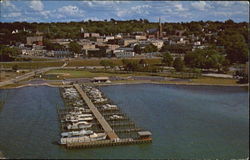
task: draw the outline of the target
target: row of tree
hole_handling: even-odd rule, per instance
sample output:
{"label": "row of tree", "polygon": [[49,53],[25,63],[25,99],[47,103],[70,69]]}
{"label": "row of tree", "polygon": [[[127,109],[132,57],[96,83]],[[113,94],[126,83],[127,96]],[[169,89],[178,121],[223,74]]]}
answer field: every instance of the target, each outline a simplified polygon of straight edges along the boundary
{"label": "row of tree", "polygon": [[15,60],[15,57],[21,54],[20,50],[19,50],[15,48],[11,48],[4,45],[0,45],[0,61],[3,62],[7,61],[11,61]]}
{"label": "row of tree", "polygon": [[187,53],[184,57],[184,61],[180,58],[179,57],[174,60],[170,53],[168,52],[163,54],[163,56],[162,63],[166,65],[167,66],[172,66],[177,70],[182,70],[184,67],[184,63],[185,65],[185,66],[190,68],[209,69],[217,69],[219,73],[220,72],[222,71],[224,72],[228,71],[229,63],[229,62],[225,57],[225,56],[221,54],[214,49],[210,48],[206,49],[198,49],[194,51],[190,52]]}

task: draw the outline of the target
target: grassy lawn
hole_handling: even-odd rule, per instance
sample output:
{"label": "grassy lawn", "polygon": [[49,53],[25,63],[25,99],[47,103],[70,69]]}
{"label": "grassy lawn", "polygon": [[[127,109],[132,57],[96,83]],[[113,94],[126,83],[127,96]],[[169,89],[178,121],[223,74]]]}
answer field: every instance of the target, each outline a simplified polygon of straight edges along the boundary
{"label": "grassy lawn", "polygon": [[2,72],[0,76],[0,83],[2,81],[6,81],[14,78],[18,76],[20,76],[28,72],[30,71],[27,71],[18,73],[13,71],[9,71],[7,72]]}
{"label": "grassy lawn", "polygon": [[123,74],[107,73],[102,72],[98,73],[94,73],[86,70],[74,70],[61,69],[57,70],[51,70],[45,73],[48,75],[49,74],[54,74],[58,75],[62,78],[91,78],[101,76],[119,76],[124,77],[131,76],[131,74]]}
{"label": "grassy lawn", "polygon": [[[46,73],[48,76],[48,74],[52,74],[59,75],[60,78],[58,79],[69,78],[90,78],[102,76],[108,76],[106,77],[115,76],[123,77],[134,76],[166,76],[166,74],[162,73],[152,73],[144,72],[124,73],[105,73],[105,71],[101,72],[96,72],[98,73],[88,71],[86,70],[80,70],[60,69],[58,70],[51,70]],[[206,84],[217,85],[215,84],[222,85],[237,85],[236,80],[234,79],[221,78],[207,77],[202,77],[195,79],[190,79],[193,80],[189,82],[185,81],[186,82],[179,81],[161,81],[160,83],[188,84]],[[139,82],[141,82],[142,81],[128,80],[124,80],[120,81],[115,81],[113,82],[120,83]],[[143,82],[147,82],[145,81],[143,80]]]}
{"label": "grassy lawn", "polygon": [[192,82],[190,83],[194,83],[207,84],[214,84],[229,85],[235,85],[237,84],[235,79],[222,78],[206,77],[201,77],[197,79],[192,79]]}
{"label": "grassy lawn", "polygon": [[34,69],[48,67],[58,67],[63,65],[65,63],[61,61],[56,62],[44,61],[42,62],[20,62],[4,63],[0,63],[0,65],[4,67],[5,68],[12,68],[12,66],[17,65],[19,69]]}
{"label": "grassy lawn", "polygon": [[[1,65],[5,68],[12,68],[12,66],[17,65],[21,69],[32,69],[48,67],[58,67],[63,65],[64,63],[64,62],[60,60],[51,62],[51,59],[46,59],[38,58],[36,59],[31,59],[35,61],[36,62],[17,62],[17,61],[10,63],[1,63],[0,61],[0,65]],[[93,59],[75,60],[74,59],[70,61],[69,62],[67,66],[69,67],[73,67],[90,66],[100,66],[100,63],[102,59]],[[150,64],[157,64],[161,63],[161,59],[145,59],[146,62]],[[107,59],[105,60],[111,61],[115,64],[118,65],[122,65],[122,59]],[[138,61],[141,59],[130,59],[128,60],[134,61]]]}
{"label": "grassy lawn", "polygon": [[[100,66],[100,61],[101,63],[102,59],[88,59],[84,60],[71,60],[67,66],[69,67],[73,67],[88,66]],[[161,59],[160,58],[158,59],[143,59],[149,64],[157,64],[161,63]],[[116,65],[122,65],[122,59],[104,59],[111,62],[112,62]],[[141,59],[129,59],[127,60],[134,61],[138,61]]]}

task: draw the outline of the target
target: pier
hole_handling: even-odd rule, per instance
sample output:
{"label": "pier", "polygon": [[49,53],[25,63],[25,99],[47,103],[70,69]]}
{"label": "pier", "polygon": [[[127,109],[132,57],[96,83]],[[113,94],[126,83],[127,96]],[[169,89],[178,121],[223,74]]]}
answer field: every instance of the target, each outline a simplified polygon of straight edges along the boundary
{"label": "pier", "polygon": [[104,130],[107,134],[110,139],[113,140],[117,139],[119,138],[116,133],[115,133],[111,127],[107,122],[102,115],[94,105],[91,101],[86,94],[79,85],[80,84],[74,84],[74,86],[77,90],[81,96],[85,101],[89,108],[91,110],[95,117],[101,125]]}
{"label": "pier", "polygon": [[[100,90],[92,86],[83,85],[79,84],[74,84],[73,86],[59,89],[63,98],[66,108],[57,108],[61,132],[65,134],[61,135],[60,144],[64,145],[67,149],[78,148],[87,148],[94,147],[113,146],[122,145],[152,143],[151,133],[137,126],[134,122],[130,120],[128,116],[121,111],[119,107],[112,102],[112,100],[108,99]],[[77,123],[81,121],[76,116],[84,115],[92,117],[88,120],[84,120],[88,128],[72,127],[73,123]],[[68,134],[78,134],[81,132],[85,132],[87,131],[90,133],[76,136],[68,136],[64,137],[63,135]],[[99,135],[105,135],[105,137],[100,139],[91,139],[91,134],[92,136]]]}

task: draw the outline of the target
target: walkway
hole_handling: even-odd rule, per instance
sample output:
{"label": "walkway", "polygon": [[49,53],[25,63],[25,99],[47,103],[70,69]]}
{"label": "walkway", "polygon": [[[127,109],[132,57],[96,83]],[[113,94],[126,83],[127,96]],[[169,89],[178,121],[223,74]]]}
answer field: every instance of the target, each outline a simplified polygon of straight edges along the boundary
{"label": "walkway", "polygon": [[91,101],[86,94],[82,89],[79,84],[74,84],[74,86],[78,91],[81,96],[85,101],[88,106],[98,121],[99,122],[106,133],[111,140],[114,140],[119,138],[116,133],[115,133],[111,127],[107,122],[100,112],[98,110]]}

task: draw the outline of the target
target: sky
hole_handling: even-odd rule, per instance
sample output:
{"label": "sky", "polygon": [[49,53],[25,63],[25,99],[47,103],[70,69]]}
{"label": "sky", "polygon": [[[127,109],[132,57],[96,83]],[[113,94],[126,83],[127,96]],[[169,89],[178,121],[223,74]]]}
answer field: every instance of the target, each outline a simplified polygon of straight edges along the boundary
{"label": "sky", "polygon": [[29,22],[64,22],[77,21],[98,20],[109,20],[112,18],[116,20],[147,19],[152,22],[157,22],[160,17],[162,22],[178,22],[203,21],[223,21],[231,19],[236,22],[249,22],[249,1],[92,1],[77,1],[71,0],[65,1],[59,0],[55,1],[51,0],[0,0],[0,16],[1,22],[13,22],[17,21],[22,22],[24,21]]}

